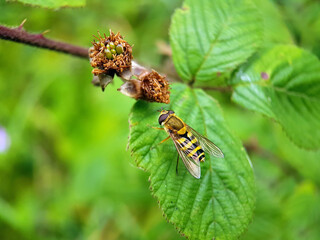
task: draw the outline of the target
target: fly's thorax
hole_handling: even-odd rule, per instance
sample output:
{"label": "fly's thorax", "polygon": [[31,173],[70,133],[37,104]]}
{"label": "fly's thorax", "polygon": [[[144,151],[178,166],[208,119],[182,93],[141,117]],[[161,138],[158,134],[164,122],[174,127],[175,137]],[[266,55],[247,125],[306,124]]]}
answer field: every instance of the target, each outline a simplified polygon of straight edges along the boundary
{"label": "fly's thorax", "polygon": [[165,123],[166,126],[171,129],[174,130],[178,131],[184,127],[185,125],[182,120],[177,117],[174,115],[168,117],[166,122]]}

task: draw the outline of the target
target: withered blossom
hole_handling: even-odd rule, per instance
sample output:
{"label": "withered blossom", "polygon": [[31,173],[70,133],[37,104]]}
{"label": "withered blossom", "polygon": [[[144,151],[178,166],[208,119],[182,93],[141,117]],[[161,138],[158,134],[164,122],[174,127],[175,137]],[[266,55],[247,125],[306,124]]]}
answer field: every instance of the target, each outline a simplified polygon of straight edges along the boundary
{"label": "withered blossom", "polygon": [[[114,34],[110,29],[110,34],[108,37],[105,33],[102,37],[99,32],[99,37],[96,37],[98,41],[92,41],[93,46],[89,50],[90,63],[93,68],[92,72],[94,76],[98,76],[100,80],[100,84],[103,90],[107,84],[111,82],[115,74],[119,76],[126,70],[130,70],[131,66],[132,56],[132,48],[123,38],[120,33]],[[107,77],[108,81],[104,81]]]}
{"label": "withered blossom", "polygon": [[139,76],[139,79],[134,79],[126,81],[118,90],[125,95],[132,97],[132,98],[145,100],[151,102],[155,102],[164,103],[168,104],[170,101],[170,97],[169,84],[164,76],[162,76],[156,71],[152,70],[151,72],[146,72]]}

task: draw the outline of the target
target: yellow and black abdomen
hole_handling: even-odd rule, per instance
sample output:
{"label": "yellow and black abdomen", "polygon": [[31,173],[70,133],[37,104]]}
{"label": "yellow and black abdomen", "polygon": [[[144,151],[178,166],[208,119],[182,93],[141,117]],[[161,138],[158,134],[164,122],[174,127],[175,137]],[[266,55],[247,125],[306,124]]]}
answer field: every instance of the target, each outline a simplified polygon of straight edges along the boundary
{"label": "yellow and black abdomen", "polygon": [[205,160],[205,156],[204,152],[197,139],[191,132],[187,131],[186,126],[185,126],[176,132],[179,136],[178,142],[179,144],[180,149],[189,157],[193,157],[191,158],[197,162],[198,161],[204,162],[203,161]]}

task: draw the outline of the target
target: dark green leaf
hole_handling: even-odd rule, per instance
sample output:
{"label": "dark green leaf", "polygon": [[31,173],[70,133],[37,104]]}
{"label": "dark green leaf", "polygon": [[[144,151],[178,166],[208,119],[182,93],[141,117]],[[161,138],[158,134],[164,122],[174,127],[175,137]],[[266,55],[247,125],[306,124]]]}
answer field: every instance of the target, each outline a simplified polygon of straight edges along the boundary
{"label": "dark green leaf", "polygon": [[206,161],[201,164],[201,178],[197,179],[191,176],[181,161],[178,174],[176,174],[176,162],[178,154],[171,140],[160,145],[156,145],[167,136],[166,132],[154,129],[149,126],[157,126],[160,104],[153,104],[142,101],[138,101],[134,106],[130,118],[130,135],[129,146],[136,161],[137,166],[149,172],[152,192],[157,198],[166,218],[177,227],[179,231],[192,239],[233,239],[239,236],[247,227],[252,217],[255,199],[254,178],[249,159],[239,139],[232,134],[226,125],[220,108],[217,102],[200,89],[193,89],[181,84],[172,85],[171,101],[170,105],[165,105],[165,109],[171,109],[189,125],[199,132],[205,135],[220,147],[224,153],[225,158],[215,158],[206,154]]}
{"label": "dark green leaf", "polygon": [[211,80],[216,73],[227,71],[234,68],[252,55],[260,43],[262,34],[263,24],[257,9],[251,1],[247,0],[218,0],[214,1],[208,0],[186,0],[182,9],[177,9],[173,17],[170,29],[170,39],[173,52],[173,58],[176,69],[182,79],[188,81],[202,81]]}

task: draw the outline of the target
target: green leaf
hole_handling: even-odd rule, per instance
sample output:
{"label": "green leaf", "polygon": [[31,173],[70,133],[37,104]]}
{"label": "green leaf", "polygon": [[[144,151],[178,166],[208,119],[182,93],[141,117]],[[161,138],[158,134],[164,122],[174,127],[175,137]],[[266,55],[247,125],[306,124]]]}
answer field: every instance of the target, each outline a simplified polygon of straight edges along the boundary
{"label": "green leaf", "polygon": [[170,29],[170,40],[173,52],[173,58],[176,69],[182,79],[188,81],[204,81],[211,80],[216,73],[224,72],[232,69],[243,62],[254,53],[261,41],[263,24],[258,11],[252,2],[248,0],[218,0],[214,1],[208,0],[186,0],[182,9],[177,9],[173,17]]}
{"label": "green leaf", "polygon": [[17,1],[23,3],[32,5],[37,6],[48,8],[54,8],[71,7],[81,7],[85,5],[85,0],[8,0],[11,1]]}
{"label": "green leaf", "polygon": [[274,119],[279,122],[289,137],[299,146],[308,149],[320,149],[320,62],[315,56],[308,52],[294,46],[286,45],[279,45],[263,51],[246,64],[239,69],[232,81],[235,86],[235,90],[232,97],[234,101],[247,108],[261,113]]}
{"label": "green leaf", "polygon": [[201,164],[201,179],[192,178],[180,159],[178,175],[176,172],[176,162],[178,154],[171,139],[160,145],[156,145],[167,136],[166,132],[150,128],[158,125],[158,119],[160,104],[139,101],[134,105],[130,118],[130,133],[129,146],[138,167],[143,169],[150,173],[151,188],[153,195],[157,198],[167,220],[175,225],[181,233],[192,239],[233,239],[239,236],[247,227],[252,217],[255,200],[255,189],[253,172],[250,166],[250,161],[239,139],[232,134],[226,125],[220,108],[217,102],[200,89],[193,89],[181,84],[172,84],[171,105],[164,105],[165,109],[173,109],[179,117],[200,133],[205,135],[219,146],[226,158],[215,158],[206,154],[206,161]]}

